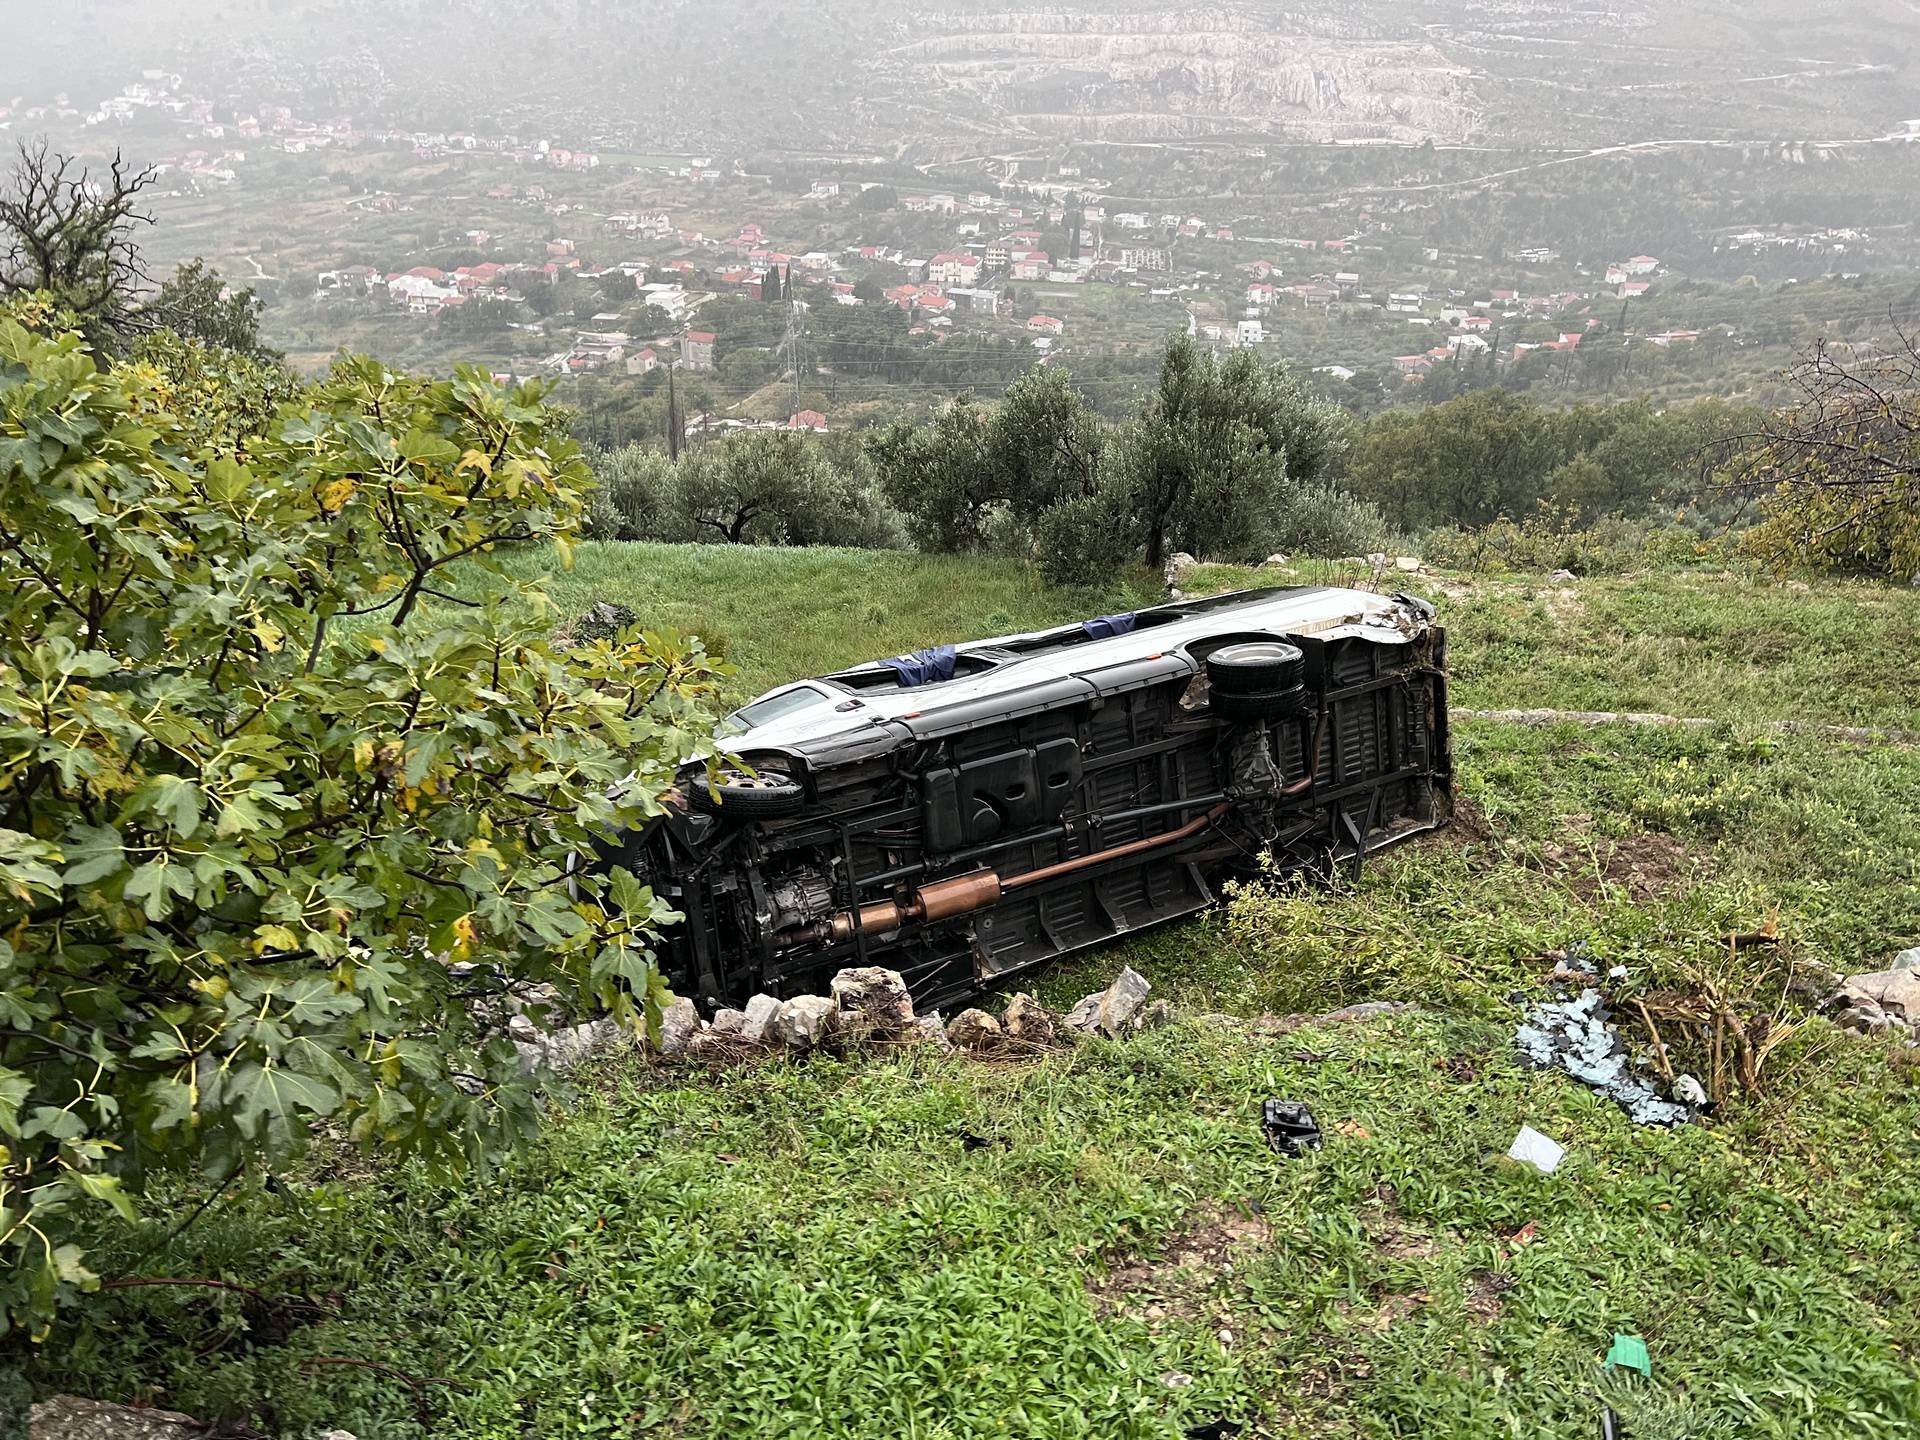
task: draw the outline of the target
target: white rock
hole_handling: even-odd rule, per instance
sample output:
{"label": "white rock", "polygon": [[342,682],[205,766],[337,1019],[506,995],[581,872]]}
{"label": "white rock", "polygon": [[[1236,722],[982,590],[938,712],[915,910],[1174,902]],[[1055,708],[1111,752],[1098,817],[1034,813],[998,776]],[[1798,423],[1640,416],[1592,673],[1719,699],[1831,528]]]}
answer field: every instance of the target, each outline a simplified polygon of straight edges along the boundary
{"label": "white rock", "polygon": [[507,1034],[517,1042],[537,1045],[543,1033],[531,1018],[523,1013],[515,1013],[509,1017],[506,1027]]}
{"label": "white rock", "polygon": [[995,1047],[1004,1036],[999,1022],[991,1014],[976,1008],[969,1008],[958,1015],[947,1026],[947,1037],[955,1047],[979,1051],[989,1050]]}
{"label": "white rock", "polygon": [[1123,969],[1107,989],[1085,997],[1075,1005],[1063,1022],[1068,1027],[1088,1034],[1098,1030],[1116,1038],[1144,1003],[1151,987],[1145,978],[1129,967]]}
{"label": "white rock", "polygon": [[817,1045],[825,1035],[830,1018],[835,1012],[834,1002],[826,996],[806,995],[795,997],[783,1003],[773,1023],[773,1032],[780,1042],[792,1048],[805,1049]]}
{"label": "white rock", "polygon": [[1032,996],[1024,993],[1017,993],[1009,1000],[1002,1017],[1001,1024],[1007,1037],[1042,1046],[1053,1042],[1055,1031],[1054,1016]]}
{"label": "white rock", "polygon": [[1403,555],[1395,557],[1393,562],[1396,569],[1406,573],[1418,573],[1423,567],[1422,561],[1417,557]]}
{"label": "white rock", "polygon": [[771,1029],[781,1009],[782,1002],[772,996],[762,993],[750,998],[745,1008],[743,1022],[740,1032],[741,1038],[749,1043],[762,1044],[772,1043],[774,1038]]}
{"label": "white rock", "polygon": [[1878,1030],[1890,1025],[1910,1030],[1920,1030],[1920,968],[1898,968],[1847,977],[1831,1002],[1844,1008],[1839,1023],[1849,1029]]}
{"label": "white rock", "polygon": [[1558,569],[1549,573],[1547,577],[1549,583],[1556,585],[1572,584],[1577,577],[1571,571],[1564,569]]}
{"label": "white rock", "polygon": [[942,1017],[937,1013],[916,1017],[909,1031],[909,1038],[931,1044],[940,1050],[951,1051],[954,1047],[948,1036]]}
{"label": "white rock", "polygon": [[1265,559],[1258,568],[1287,568],[1290,563],[1290,557],[1284,552],[1276,552]]}
{"label": "white rock", "polygon": [[661,1017],[659,1047],[662,1054],[671,1056],[683,1053],[691,1037],[699,1027],[699,1016],[690,997],[678,997],[666,1008]]}
{"label": "white rock", "polygon": [[1915,946],[1898,952],[1888,967],[1889,971],[1920,970],[1920,946]]}
{"label": "white rock", "polygon": [[843,969],[834,976],[829,987],[840,1024],[847,1033],[892,1038],[900,1036],[914,1021],[913,1005],[904,979],[897,971],[875,966]]}
{"label": "white rock", "polygon": [[731,1008],[722,1008],[716,1012],[711,1023],[712,1032],[720,1036],[737,1037],[743,1031],[747,1018],[743,1011]]}
{"label": "white rock", "polygon": [[1170,1001],[1162,998],[1147,1006],[1134,1016],[1131,1025],[1136,1030],[1148,1030],[1164,1028],[1173,1022],[1174,1012]]}
{"label": "white rock", "polygon": [[[57,1395],[33,1404],[28,1412],[26,1433],[30,1440],[182,1440],[206,1434],[208,1426],[180,1412],[122,1405],[67,1395]],[[11,1410],[8,1436],[17,1435],[18,1412]]]}

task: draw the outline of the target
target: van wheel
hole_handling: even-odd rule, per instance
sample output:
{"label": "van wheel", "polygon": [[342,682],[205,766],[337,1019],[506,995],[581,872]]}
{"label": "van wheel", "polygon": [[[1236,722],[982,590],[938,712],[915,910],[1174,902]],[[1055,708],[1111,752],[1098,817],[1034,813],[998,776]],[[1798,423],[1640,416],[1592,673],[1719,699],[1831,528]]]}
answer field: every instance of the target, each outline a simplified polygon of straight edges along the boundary
{"label": "van wheel", "polygon": [[779,818],[795,813],[804,806],[805,794],[802,787],[775,773],[752,775],[723,768],[712,777],[711,784],[696,778],[688,787],[688,802],[696,809],[725,818],[742,821]]}
{"label": "van wheel", "polygon": [[1297,714],[1306,708],[1304,655],[1300,648],[1289,643],[1261,641],[1226,645],[1206,658],[1208,684],[1213,710],[1227,718],[1262,719]]}

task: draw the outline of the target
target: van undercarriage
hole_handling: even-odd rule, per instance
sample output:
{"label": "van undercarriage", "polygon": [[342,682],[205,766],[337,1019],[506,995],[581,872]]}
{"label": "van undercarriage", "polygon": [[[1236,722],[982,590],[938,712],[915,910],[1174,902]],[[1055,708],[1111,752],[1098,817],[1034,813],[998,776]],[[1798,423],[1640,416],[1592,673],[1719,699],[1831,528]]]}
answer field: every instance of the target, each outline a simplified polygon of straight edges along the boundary
{"label": "van undercarriage", "polygon": [[[1133,655],[949,704],[875,720],[856,731],[740,757],[792,801],[789,814],[767,815],[767,804],[691,806],[626,837],[608,860],[626,865],[685,916],[667,932],[660,960],[670,986],[710,1010],[763,991],[779,997],[819,991],[840,967],[876,964],[900,971],[922,1010],[949,1006],[1050,959],[1207,908],[1224,880],[1261,874],[1325,876],[1379,848],[1445,823],[1451,812],[1444,634],[1419,602],[1405,601],[1398,634],[1350,624],[1304,634],[1261,626],[1229,605],[1162,607],[1182,622],[1205,610],[1211,632],[1165,650],[1147,649],[1162,615],[1142,611]],[[1268,667],[1245,693],[1224,692],[1240,661]],[[967,651],[992,657],[996,641]]]}

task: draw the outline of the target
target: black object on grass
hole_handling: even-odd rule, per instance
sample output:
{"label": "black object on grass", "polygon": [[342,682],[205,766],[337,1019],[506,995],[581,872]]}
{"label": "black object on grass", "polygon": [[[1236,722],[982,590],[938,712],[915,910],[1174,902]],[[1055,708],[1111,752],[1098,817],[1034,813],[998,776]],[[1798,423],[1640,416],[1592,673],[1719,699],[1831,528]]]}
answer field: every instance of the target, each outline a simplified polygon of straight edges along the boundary
{"label": "black object on grass", "polygon": [[1322,1133],[1310,1110],[1304,1103],[1273,1098],[1264,1102],[1262,1126],[1269,1145],[1277,1153],[1293,1158],[1322,1148]]}

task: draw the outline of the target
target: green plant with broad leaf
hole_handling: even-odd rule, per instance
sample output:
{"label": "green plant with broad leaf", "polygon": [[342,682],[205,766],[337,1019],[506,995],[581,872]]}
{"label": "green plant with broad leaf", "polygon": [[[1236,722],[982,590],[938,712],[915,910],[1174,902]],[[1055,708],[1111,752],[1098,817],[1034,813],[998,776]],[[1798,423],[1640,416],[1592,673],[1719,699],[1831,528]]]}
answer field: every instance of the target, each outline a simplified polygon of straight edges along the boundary
{"label": "green plant with broad leaf", "polygon": [[655,1020],[665,992],[649,947],[673,912],[627,871],[595,878],[576,865],[598,837],[657,813],[676,766],[708,744],[706,706],[720,671],[696,645],[632,630],[567,650],[544,639],[540,583],[509,576],[499,558],[520,544],[566,546],[582,515],[588,472],[536,384],[504,389],[475,369],[435,382],[348,358],[244,436],[233,432],[260,397],[223,395],[216,368],[196,363],[190,385],[167,353],[104,366],[75,334],[49,333],[45,311],[0,315],[0,1204],[0,1327],[41,1331],[58,1306],[98,1284],[74,1235],[106,1205],[131,1216],[150,1173],[193,1166],[217,1183],[245,1164],[278,1164],[320,1123],[356,1141],[471,1164],[529,1129],[535,1115],[510,1042],[485,1022],[511,994],[547,985],[569,1011],[603,1011],[634,1027]]}

